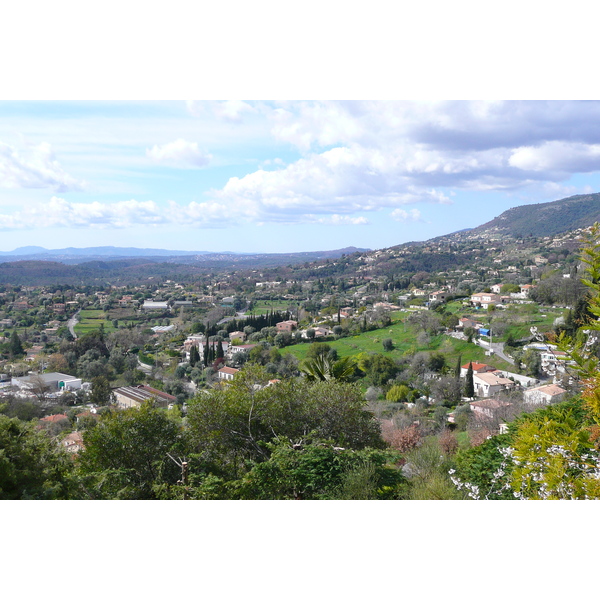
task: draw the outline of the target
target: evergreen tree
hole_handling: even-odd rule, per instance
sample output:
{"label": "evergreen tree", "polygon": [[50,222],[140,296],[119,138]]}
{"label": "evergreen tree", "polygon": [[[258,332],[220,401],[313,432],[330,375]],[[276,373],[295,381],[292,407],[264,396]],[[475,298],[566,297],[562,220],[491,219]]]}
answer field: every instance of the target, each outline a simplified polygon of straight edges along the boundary
{"label": "evergreen tree", "polygon": [[11,336],[10,340],[9,349],[11,359],[18,358],[24,356],[25,354],[19,335],[17,333],[16,329],[14,329]]}
{"label": "evergreen tree", "polygon": [[217,359],[222,358],[224,358],[224,352],[223,348],[222,343],[220,340],[217,345],[216,352],[216,357]]}
{"label": "evergreen tree", "polygon": [[99,376],[92,379],[92,389],[89,398],[90,402],[97,405],[106,405],[111,403],[114,398],[108,379],[103,376]]}
{"label": "evergreen tree", "polygon": [[465,396],[469,398],[473,398],[475,396],[475,392],[473,378],[473,371],[472,364],[470,361],[468,370],[466,375],[465,390]]}
{"label": "evergreen tree", "polygon": [[454,374],[455,378],[458,379],[460,378],[461,366],[461,360],[462,356],[460,355],[459,354],[457,361],[457,363],[455,367]]}
{"label": "evergreen tree", "polygon": [[198,349],[196,345],[193,345],[190,350],[190,358],[189,360],[190,366],[194,367],[198,362],[200,359],[199,353]]}

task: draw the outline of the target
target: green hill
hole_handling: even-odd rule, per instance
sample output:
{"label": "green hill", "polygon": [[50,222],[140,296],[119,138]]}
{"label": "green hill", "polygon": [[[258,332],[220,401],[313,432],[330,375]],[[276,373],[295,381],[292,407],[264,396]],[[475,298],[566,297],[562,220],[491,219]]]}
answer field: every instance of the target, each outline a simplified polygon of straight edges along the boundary
{"label": "green hill", "polygon": [[528,236],[541,237],[555,235],[565,232],[591,226],[595,222],[600,220],[600,193],[585,195],[578,195],[547,203],[532,204],[511,208],[489,222],[469,231],[469,235],[493,231],[506,234],[515,237],[524,237]]}

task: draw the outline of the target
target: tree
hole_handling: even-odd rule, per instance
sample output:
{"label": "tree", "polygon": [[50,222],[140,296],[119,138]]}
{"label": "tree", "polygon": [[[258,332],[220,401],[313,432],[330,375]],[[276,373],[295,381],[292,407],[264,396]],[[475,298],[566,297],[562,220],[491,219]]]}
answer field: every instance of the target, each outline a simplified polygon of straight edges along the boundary
{"label": "tree", "polygon": [[30,389],[40,403],[43,403],[48,397],[52,390],[50,386],[44,379],[41,375],[32,375],[30,379]]}
{"label": "tree", "polygon": [[336,360],[328,355],[319,354],[313,358],[307,358],[299,364],[299,370],[311,381],[325,381],[333,379],[341,381],[352,381],[355,371],[355,365],[351,357],[345,357],[339,360]]}
{"label": "tree", "polygon": [[387,401],[396,403],[401,402],[406,402],[410,396],[411,390],[407,385],[403,384],[394,384],[389,390],[386,395],[386,399]]}
{"label": "tree", "polygon": [[429,357],[427,365],[430,370],[434,372],[442,372],[445,366],[445,359],[444,355],[438,352],[432,352]]}
{"label": "tree", "polygon": [[196,345],[192,345],[190,349],[190,355],[189,362],[190,366],[194,367],[199,361],[200,359],[198,348]]}
{"label": "tree", "polygon": [[64,355],[60,353],[55,353],[50,355],[48,359],[47,368],[49,372],[68,373],[69,369],[68,363]]}
{"label": "tree", "polygon": [[306,354],[306,358],[314,358],[318,356],[325,356],[329,353],[332,348],[329,344],[320,342],[315,342],[310,345]]}
{"label": "tree", "polygon": [[452,377],[447,377],[443,376],[436,380],[431,387],[431,394],[443,407],[451,407],[455,406],[460,402],[462,385],[460,381]]}
{"label": "tree", "polygon": [[47,435],[42,431],[37,431],[33,423],[24,423],[17,419],[0,415],[0,499],[66,499],[76,497],[77,488],[73,474],[73,462],[70,456]]}
{"label": "tree", "polygon": [[290,439],[301,439],[311,433],[317,437],[331,440],[337,445],[357,449],[368,447],[383,447],[378,425],[372,414],[364,410],[365,402],[359,387],[352,384],[338,382],[334,380],[313,382],[302,379],[283,380],[275,385],[265,386],[270,377],[264,368],[254,365],[243,369],[227,387],[200,394],[188,402],[188,424],[196,452],[202,452],[224,468],[233,470],[236,474],[244,465],[246,460],[267,460],[270,453],[264,444],[278,437]]}
{"label": "tree", "polygon": [[381,354],[374,354],[369,359],[367,363],[367,376],[373,386],[381,386],[387,384],[389,380],[393,379],[400,369],[392,359]]}
{"label": "tree", "polygon": [[388,450],[352,450],[336,447],[331,441],[309,438],[298,444],[293,444],[287,439],[279,438],[267,445],[271,455],[267,461],[256,464],[242,479],[236,493],[236,497],[251,499],[383,499],[397,497],[404,480],[401,470],[394,464],[399,458],[396,452]]}
{"label": "tree", "polygon": [[18,334],[16,329],[13,329],[10,340],[9,345],[9,352],[11,360],[14,359],[19,358],[25,355],[25,352],[22,345],[21,340]]}
{"label": "tree", "polygon": [[407,470],[410,474],[409,481],[410,485],[409,498],[414,500],[435,499],[460,499],[464,497],[453,485],[449,475],[450,460],[441,450],[438,440],[433,437],[429,437],[421,445],[406,454]]}
{"label": "tree", "polygon": [[382,342],[383,347],[385,351],[391,351],[394,349],[394,345],[392,339],[390,338],[384,338]]}
{"label": "tree", "polygon": [[475,391],[473,377],[473,373],[472,362],[470,362],[466,375],[465,384],[465,396],[471,399],[475,396]]}
{"label": "tree", "polygon": [[536,349],[530,348],[523,353],[521,361],[526,365],[527,374],[533,377],[537,377],[540,375],[542,363],[540,354]]}
{"label": "tree", "polygon": [[164,409],[155,408],[152,402],[146,402],[141,407],[109,412],[102,416],[96,427],[85,431],[83,435],[85,450],[80,453],[79,462],[80,473],[86,478],[89,493],[92,498],[152,499],[156,497],[154,487],[162,483],[176,483],[180,471],[169,457],[169,453],[178,454],[182,449],[183,440],[180,425],[174,420],[170,418]]}
{"label": "tree", "polygon": [[91,383],[92,385],[89,401],[94,404],[101,406],[107,405],[113,403],[114,399],[114,395],[111,389],[110,384],[107,378],[103,376],[99,376],[92,379]]}
{"label": "tree", "polygon": [[456,379],[460,379],[461,369],[461,363],[462,355],[459,355],[455,366],[453,374]]}

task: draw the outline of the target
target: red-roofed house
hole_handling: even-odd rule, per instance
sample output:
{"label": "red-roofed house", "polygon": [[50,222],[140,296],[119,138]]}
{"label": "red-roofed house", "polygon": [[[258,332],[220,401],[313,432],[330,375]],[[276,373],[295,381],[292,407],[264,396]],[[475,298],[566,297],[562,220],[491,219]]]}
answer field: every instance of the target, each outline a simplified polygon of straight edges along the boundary
{"label": "red-roofed house", "polygon": [[471,409],[478,416],[492,418],[503,408],[510,406],[510,403],[493,399],[488,399],[484,400],[474,401],[469,404]]}
{"label": "red-roofed house", "polygon": [[297,326],[297,322],[293,320],[286,320],[288,321],[284,321],[276,323],[276,328],[278,332],[286,332],[291,333]]}
{"label": "red-roofed house", "polygon": [[224,367],[218,370],[217,372],[218,376],[219,379],[224,380],[233,380],[235,374],[239,372],[239,369],[237,369],[230,367]]}
{"label": "red-roofed house", "polygon": [[548,404],[562,401],[566,395],[567,391],[555,384],[549,384],[547,385],[540,386],[526,390],[523,395],[525,403],[534,404]]}
{"label": "red-roofed house", "polygon": [[501,377],[494,372],[480,372],[473,374],[473,382],[475,390],[475,394],[478,396],[488,398],[504,390],[507,390],[515,386],[515,382],[507,378]]}
{"label": "red-roofed house", "polygon": [[68,452],[76,454],[82,449],[84,448],[83,439],[81,432],[76,431],[69,434],[62,439],[61,443],[65,448]]}
{"label": "red-roofed house", "polygon": [[465,377],[467,373],[469,368],[469,364],[473,365],[472,366],[473,374],[491,372],[496,370],[495,368],[489,365],[483,363],[479,363],[475,361],[471,362],[461,366],[461,372],[460,376]]}

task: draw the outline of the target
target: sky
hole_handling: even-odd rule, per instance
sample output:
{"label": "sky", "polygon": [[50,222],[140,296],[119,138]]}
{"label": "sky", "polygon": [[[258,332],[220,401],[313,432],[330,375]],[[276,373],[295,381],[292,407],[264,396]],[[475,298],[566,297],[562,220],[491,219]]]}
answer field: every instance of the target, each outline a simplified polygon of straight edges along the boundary
{"label": "sky", "polygon": [[0,101],[0,251],[33,244],[51,248],[111,245],[180,250],[252,252],[295,252],[348,247],[383,248],[409,241],[423,240],[485,223],[510,207],[559,199],[576,194],[600,191],[600,101],[489,101],[301,100],[251,101],[229,100],[131,101]]}

